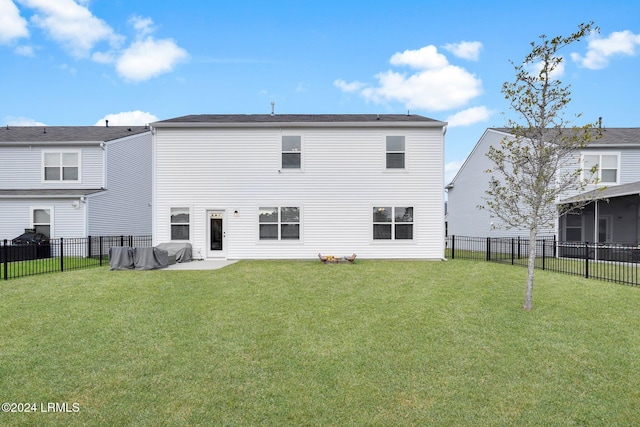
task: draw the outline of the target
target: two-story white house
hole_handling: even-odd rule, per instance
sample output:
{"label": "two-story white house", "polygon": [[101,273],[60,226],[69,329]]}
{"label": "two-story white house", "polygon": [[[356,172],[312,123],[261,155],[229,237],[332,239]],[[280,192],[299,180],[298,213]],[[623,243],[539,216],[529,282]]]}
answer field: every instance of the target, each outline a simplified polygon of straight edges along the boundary
{"label": "two-story white house", "polygon": [[152,139],[149,127],[52,126],[42,127],[6,126],[0,129],[0,238],[9,240],[22,234],[27,229],[33,229],[51,238],[72,238],[103,235],[151,235],[151,166]]}
{"label": "two-story white house", "polygon": [[[637,245],[640,241],[640,128],[604,128],[600,138],[596,139],[574,156],[573,167],[583,169],[583,179],[593,166],[597,165],[598,187],[606,187],[606,190],[597,190],[595,185],[588,186],[584,194],[568,194],[558,200],[556,204],[568,204],[577,200],[594,199],[584,209],[559,217],[554,228],[541,230],[540,235],[555,235],[559,241],[585,241],[599,243],[620,243]],[[493,166],[486,156],[490,146],[498,146],[501,140],[510,135],[508,129],[491,128],[486,130],[452,181],[446,188],[448,192],[448,210],[446,219],[449,235],[484,237],[528,236],[528,231],[523,229],[507,229],[486,210],[480,210],[476,207],[483,204],[490,177],[485,171]]]}
{"label": "two-story white house", "polygon": [[253,259],[304,259],[317,257],[319,253],[340,257],[355,254],[364,258],[399,258],[442,259],[444,255],[444,233],[443,154],[446,123],[417,115],[191,115],[153,123],[153,245],[166,242],[188,242],[206,258]]}

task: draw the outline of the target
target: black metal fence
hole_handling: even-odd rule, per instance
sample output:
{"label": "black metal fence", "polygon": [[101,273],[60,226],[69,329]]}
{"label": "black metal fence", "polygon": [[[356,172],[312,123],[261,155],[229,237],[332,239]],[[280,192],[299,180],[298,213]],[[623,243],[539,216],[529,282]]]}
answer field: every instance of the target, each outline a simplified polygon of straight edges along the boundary
{"label": "black metal fence", "polygon": [[[640,247],[620,244],[595,244],[587,242],[559,242],[554,236],[538,238],[535,243],[536,251],[535,267],[539,269],[580,276],[618,283],[636,286],[640,285]],[[528,256],[530,244],[529,239],[517,237],[503,238],[487,238],[460,236],[447,236],[445,256],[449,258],[480,260],[524,266],[528,265]]]}
{"label": "black metal fence", "polygon": [[108,264],[109,247],[117,246],[146,247],[152,246],[152,236],[90,236],[86,238],[64,238],[52,239],[44,243],[14,244],[7,240],[0,241],[0,277],[5,280],[13,278],[94,267]]}

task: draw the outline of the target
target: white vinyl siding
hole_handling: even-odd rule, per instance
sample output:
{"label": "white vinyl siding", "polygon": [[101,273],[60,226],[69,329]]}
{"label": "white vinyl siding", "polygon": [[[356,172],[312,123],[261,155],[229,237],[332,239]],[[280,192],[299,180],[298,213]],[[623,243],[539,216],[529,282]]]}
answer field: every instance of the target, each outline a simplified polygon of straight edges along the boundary
{"label": "white vinyl siding", "polygon": [[[33,146],[18,146],[0,147],[0,189],[36,189],[59,188],[100,188],[104,186],[103,171],[103,150],[98,146],[83,146],[82,148],[59,146],[44,148],[35,145]],[[48,181],[44,179],[44,167],[43,152],[79,152],[78,160],[80,165],[79,172],[79,180],[60,180]]]}
{"label": "white vinyl siding", "polygon": [[[441,128],[404,128],[400,130],[381,127],[371,128],[315,128],[311,126],[303,129],[185,129],[157,128],[155,137],[154,230],[154,244],[170,241],[169,207],[191,206],[191,241],[194,246],[203,250],[206,246],[207,210],[226,210],[226,248],[228,258],[314,258],[320,251],[341,256],[355,253],[362,258],[408,258],[441,259],[444,251],[443,137]],[[379,202],[389,206],[410,206],[414,208],[413,239],[377,245],[372,239],[371,207]],[[300,240],[260,240],[258,218],[260,207],[280,207],[294,206],[300,208]],[[411,171],[400,174],[388,174],[379,167],[384,162],[386,135],[401,135],[405,139],[406,164],[411,164]],[[302,137],[304,174],[289,174],[281,172],[282,136],[295,134]]]}
{"label": "white vinyl siding", "polygon": [[[152,227],[152,163],[151,159],[152,147],[151,133],[147,132],[105,143],[104,155],[106,168],[104,184],[100,183],[97,188],[103,187],[107,190],[88,197],[89,210],[88,215],[88,235],[151,235]],[[98,164],[92,166],[102,171],[103,166]],[[88,175],[87,166],[85,161],[84,174]]]}

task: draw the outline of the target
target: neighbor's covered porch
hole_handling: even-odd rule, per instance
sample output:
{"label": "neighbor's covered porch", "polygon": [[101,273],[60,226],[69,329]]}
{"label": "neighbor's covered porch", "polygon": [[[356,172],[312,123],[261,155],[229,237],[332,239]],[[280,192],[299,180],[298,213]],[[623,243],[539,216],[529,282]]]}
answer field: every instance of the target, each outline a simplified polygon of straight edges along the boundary
{"label": "neighbor's covered porch", "polygon": [[640,238],[640,182],[631,183],[615,186],[601,190],[595,190],[561,201],[559,205],[567,205],[586,200],[592,200],[584,208],[562,215],[559,219],[559,241],[569,242],[614,243],[628,245],[638,245]]}

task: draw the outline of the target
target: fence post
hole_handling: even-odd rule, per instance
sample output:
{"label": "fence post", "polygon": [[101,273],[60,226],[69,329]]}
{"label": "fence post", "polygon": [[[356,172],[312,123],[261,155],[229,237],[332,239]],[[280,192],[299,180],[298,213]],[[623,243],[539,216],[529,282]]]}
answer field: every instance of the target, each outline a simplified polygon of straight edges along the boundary
{"label": "fence post", "polygon": [[64,271],[64,240],[62,237],[58,240],[60,240],[60,270],[61,272]]}
{"label": "fence post", "polygon": [[542,241],[542,270],[545,270],[545,264],[546,246],[546,239],[543,238]]}
{"label": "fence post", "polygon": [[455,235],[452,235],[451,238],[451,258],[454,259],[455,259]]}
{"label": "fence post", "polygon": [[589,243],[587,242],[585,242],[585,278],[589,279]]}
{"label": "fence post", "polygon": [[519,236],[517,236],[517,258],[520,259],[521,259],[521,237]]}
{"label": "fence post", "polygon": [[515,249],[514,244],[515,246],[515,241],[513,237],[511,239],[511,264],[514,265],[514,259],[515,255],[514,251]]}
{"label": "fence post", "polygon": [[88,258],[91,259],[92,257],[92,240],[91,236],[88,236],[87,241],[88,239]]}
{"label": "fence post", "polygon": [[122,234],[120,237],[120,245],[121,247],[124,246],[124,237]]}
{"label": "fence post", "polygon": [[4,280],[8,280],[8,240],[4,238],[3,245],[3,252],[4,256],[3,267],[3,276]]}
{"label": "fence post", "polygon": [[102,261],[103,253],[102,255],[103,240],[103,236],[99,236],[99,265],[102,266]]}
{"label": "fence post", "polygon": [[491,250],[491,238],[487,237],[486,252],[486,261],[490,261],[491,259],[491,254],[490,256]]}
{"label": "fence post", "polygon": [[557,256],[557,245],[556,236],[554,233],[553,240],[553,258],[556,258]]}

